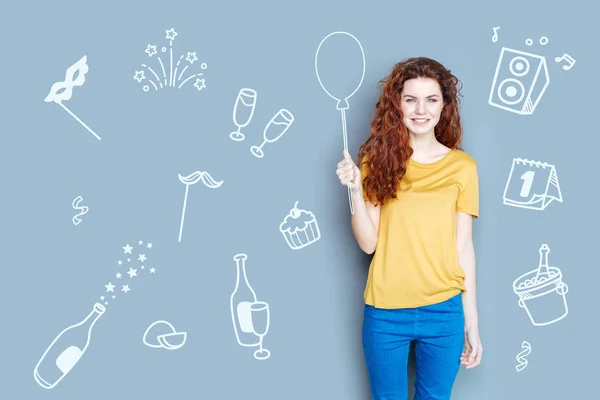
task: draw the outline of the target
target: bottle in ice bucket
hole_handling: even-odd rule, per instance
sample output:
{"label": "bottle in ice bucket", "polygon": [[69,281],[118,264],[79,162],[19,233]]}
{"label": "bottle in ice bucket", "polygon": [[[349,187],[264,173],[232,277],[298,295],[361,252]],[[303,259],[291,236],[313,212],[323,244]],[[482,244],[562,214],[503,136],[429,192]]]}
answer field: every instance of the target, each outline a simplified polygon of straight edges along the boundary
{"label": "bottle in ice bucket", "polygon": [[46,389],[51,389],[59,383],[77,363],[83,355],[90,344],[90,340],[93,327],[98,320],[104,313],[106,309],[101,303],[95,303],[91,312],[81,321],[64,329],[52,342],[48,347],[36,365],[34,371],[34,377],[38,384]]}
{"label": "bottle in ice bucket", "polygon": [[517,278],[513,284],[513,289],[519,298],[519,306],[525,309],[533,325],[538,326],[548,325],[563,319],[568,313],[567,301],[565,296],[568,290],[568,286],[562,281],[562,275],[561,270],[557,267],[551,267],[548,263],[548,255],[550,251],[548,244],[543,244],[538,251],[540,255],[538,268],[528,272]]}

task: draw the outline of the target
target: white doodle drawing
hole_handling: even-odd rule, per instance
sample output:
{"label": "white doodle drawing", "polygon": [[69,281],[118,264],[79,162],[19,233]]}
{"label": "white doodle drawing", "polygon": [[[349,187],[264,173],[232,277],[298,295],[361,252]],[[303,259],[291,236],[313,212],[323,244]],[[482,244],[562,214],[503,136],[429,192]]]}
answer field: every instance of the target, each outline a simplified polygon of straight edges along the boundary
{"label": "white doodle drawing", "polygon": [[257,93],[255,90],[248,88],[243,88],[238,93],[235,103],[232,116],[234,124],[237,126],[237,130],[230,133],[230,138],[235,141],[242,141],[245,139],[245,135],[241,132],[241,128],[246,127],[252,119],[255,110],[257,98]]}
{"label": "white doodle drawing", "polygon": [[236,263],[237,272],[235,287],[230,298],[230,310],[236,339],[239,345],[245,347],[254,347],[259,346],[259,349],[254,352],[254,357],[259,360],[267,360],[270,356],[270,351],[263,348],[263,338],[268,332],[270,325],[270,316],[268,303],[258,300],[255,292],[251,286],[248,280],[245,262],[248,258],[247,254],[240,253],[232,257]]}
{"label": "white doodle drawing", "polygon": [[[144,253],[139,253],[136,260],[140,262],[136,269],[131,263],[131,258],[127,258],[127,262],[130,263],[127,271],[118,272],[113,275],[118,279],[127,279],[131,282],[132,279],[139,279],[141,272],[146,270],[144,262],[148,260],[151,250],[154,247],[152,243],[148,242],[146,246],[141,246],[145,243],[139,240],[138,245],[143,248]],[[116,299],[115,290],[123,292],[124,294],[128,294],[132,289],[129,283],[123,284],[120,285],[120,289],[110,281],[103,287],[106,289],[100,297],[100,300],[103,300],[105,305],[108,305],[105,295],[108,293],[112,293],[112,300]],[[135,253],[132,252],[135,248],[127,243],[126,245],[121,247],[123,250],[123,254],[129,254],[133,255]],[[157,269],[153,267],[149,269],[149,273],[154,274]],[[123,264],[123,260],[118,260],[117,264],[120,268]]]}
{"label": "white doodle drawing", "polygon": [[512,162],[511,168],[504,191],[503,198],[503,204],[510,206],[540,211],[545,210],[550,203],[555,200],[562,203],[563,199],[556,171],[555,165],[543,162],[519,158],[514,158]]}
{"label": "white doodle drawing", "polygon": [[[81,321],[66,328],[61,332],[56,337],[47,348],[34,368],[33,374],[36,381],[40,386],[46,389],[52,389],[64,378],[79,361],[89,346],[93,328],[98,320],[106,311],[107,299],[108,293],[112,293],[111,299],[116,299],[115,290],[117,286],[109,282],[104,286],[105,290],[99,299],[105,304],[95,303],[91,312]],[[132,254],[133,247],[128,244],[122,248],[125,254]],[[126,294],[130,291],[129,284],[124,284],[120,290]],[[168,343],[169,336],[167,336],[161,341]],[[117,279],[120,279],[121,275],[117,273]],[[146,251],[154,246],[150,245]],[[130,278],[137,275],[132,274]],[[144,254],[144,259],[148,258]]]}
{"label": "white doodle drawing", "polygon": [[209,173],[204,171],[196,171],[187,176],[183,176],[180,174],[178,174],[179,179],[185,186],[185,192],[182,213],[180,225],[179,237],[178,241],[181,242],[183,228],[186,209],[187,199],[188,198],[189,186],[195,184],[201,180],[207,188],[216,188],[220,187],[223,183],[223,181],[216,182]]}
{"label": "white doodle drawing", "polygon": [[321,235],[318,224],[313,212],[297,208],[299,202],[297,200],[293,207],[280,225],[279,229],[291,249],[296,250],[303,248],[315,242],[320,239]]}
{"label": "white doodle drawing", "polygon": [[576,61],[573,57],[566,53],[563,54],[563,55],[559,57],[555,57],[555,62],[560,62],[564,60],[567,64],[562,66],[563,70],[569,71],[567,70],[569,70],[575,65]]}
{"label": "white doodle drawing", "polygon": [[79,361],[86,351],[89,346],[93,327],[100,318],[105,313],[106,309],[101,303],[95,303],[91,312],[81,321],[64,329],[56,337],[47,348],[36,365],[33,374],[36,381],[40,386],[46,389],[52,389],[66,376]]}
{"label": "white doodle drawing", "polygon": [[[491,88],[488,102],[491,106],[522,115],[529,115],[533,114],[550,82],[546,57],[505,47],[501,48]],[[540,38],[540,44],[545,45],[549,42],[547,37]],[[531,45],[534,41],[527,39],[526,44]]]}
{"label": "white doodle drawing", "polygon": [[81,201],[83,201],[83,200],[82,196],[78,195],[72,202],[72,206],[75,210],[79,210],[78,214],[72,217],[72,221],[74,225],[78,225],[82,221],[79,217],[83,216],[84,215],[88,213],[89,207],[85,206],[80,206]]}
{"label": "white doodle drawing", "polygon": [[528,360],[524,357],[527,357],[531,352],[531,346],[529,342],[523,340],[522,344],[522,348],[523,350],[517,354],[516,359],[518,363],[516,367],[517,372],[519,372],[526,368],[528,365]]}
{"label": "white doodle drawing", "polygon": [[[349,32],[337,31],[329,34],[324,38],[322,40],[317,48],[315,59],[315,69],[318,81],[324,91],[332,98],[337,101],[336,107],[341,113],[341,117],[343,138],[344,150],[348,152],[347,127],[345,110],[351,108],[347,100],[351,97],[358,91],[364,79],[366,62],[363,48],[359,40]],[[319,57],[321,48],[326,41],[333,38],[339,39],[348,38],[348,37],[352,39],[354,44],[358,45],[362,59],[362,73],[360,79],[357,84],[350,83],[347,87],[350,93],[346,92],[342,94],[335,93],[335,95],[328,90],[323,83],[319,73]],[[349,184],[347,188],[351,214],[354,214],[352,195]]]}
{"label": "white doodle drawing", "polygon": [[251,146],[250,150],[252,154],[258,158],[264,158],[263,146],[267,143],[272,143],[278,140],[290,127],[294,121],[294,115],[288,110],[284,109],[280,109],[270,120],[265,127],[263,133],[263,142],[258,146]]}
{"label": "white doodle drawing", "polygon": [[[49,93],[44,100],[46,102],[53,102],[59,105],[66,111],[78,122],[100,141],[101,137],[97,134],[67,107],[63,103],[63,102],[71,99],[74,87],[83,85],[86,79],[86,75],[89,70],[89,66],[87,64],[87,56],[84,56],[71,66],[67,68],[65,75],[65,80],[60,82],[56,82],[52,85]],[[77,75],[75,79],[72,78]]]}
{"label": "white doodle drawing", "polygon": [[[163,320],[157,320],[150,325],[143,334],[142,340],[145,345],[152,348],[163,348],[167,350],[176,350],[182,347],[185,343],[187,339],[187,332],[177,332],[173,325],[167,321]],[[157,335],[153,334],[149,336],[156,338],[156,343],[151,343],[148,339],[149,334],[156,325],[161,326],[166,325],[169,329],[168,333],[158,334]]]}
{"label": "white doodle drawing", "polygon": [[539,249],[539,267],[518,277],[513,283],[513,291],[519,297],[518,305],[526,311],[530,320],[534,326],[543,326],[551,324],[561,320],[568,315],[568,307],[566,297],[568,290],[567,284],[562,281],[562,274],[560,268],[549,266],[548,261],[548,256],[550,249],[547,244],[543,244]]}
{"label": "white doodle drawing", "polygon": [[496,26],[498,27],[493,27],[493,31],[494,33],[492,38],[492,42],[494,42],[494,43],[498,41],[498,32],[497,32],[500,28],[500,26]]}
{"label": "white doodle drawing", "polygon": [[[142,69],[134,71],[133,79],[140,83],[146,80],[157,91],[164,88],[170,87],[180,89],[188,82],[195,78],[193,86],[199,91],[206,87],[206,82],[202,72],[192,73],[184,78],[183,75],[194,62],[198,60],[196,52],[189,52],[185,55],[181,54],[174,68],[173,47],[173,42],[178,34],[173,28],[165,31],[167,40],[169,40],[169,58],[168,72],[165,67],[166,57],[164,62],[160,55],[155,58],[162,72],[162,77],[151,67],[146,64],[141,64]],[[158,54],[157,45],[148,44],[145,51],[150,59]],[[207,70],[207,63],[200,63],[200,70]],[[146,84],[142,88],[146,92],[150,91],[150,86]],[[167,53],[167,47],[160,48],[160,53]],[[146,77],[145,73],[147,70],[151,77]],[[181,65],[181,71],[178,71]],[[185,56],[185,61],[182,63]]]}

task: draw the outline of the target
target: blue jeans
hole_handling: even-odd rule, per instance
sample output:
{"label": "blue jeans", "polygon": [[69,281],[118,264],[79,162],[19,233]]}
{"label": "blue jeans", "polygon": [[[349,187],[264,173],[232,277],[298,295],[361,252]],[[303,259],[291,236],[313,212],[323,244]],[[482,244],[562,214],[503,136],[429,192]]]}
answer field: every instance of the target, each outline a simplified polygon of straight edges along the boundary
{"label": "blue jeans", "polygon": [[460,366],[460,359],[464,346],[464,316],[461,293],[441,303],[414,308],[392,309],[381,309],[365,304],[362,332],[363,346],[373,400],[406,400],[408,396],[408,378],[407,368],[410,345],[413,340],[416,359],[415,400],[449,400],[454,382]]}

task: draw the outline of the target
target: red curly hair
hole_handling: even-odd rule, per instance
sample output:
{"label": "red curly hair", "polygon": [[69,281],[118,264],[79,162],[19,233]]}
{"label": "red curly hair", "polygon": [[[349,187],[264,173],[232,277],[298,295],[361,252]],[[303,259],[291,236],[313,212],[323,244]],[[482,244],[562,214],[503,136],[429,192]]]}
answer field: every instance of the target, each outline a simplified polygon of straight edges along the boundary
{"label": "red curly hair", "polygon": [[406,80],[418,78],[430,78],[436,80],[440,86],[444,104],[440,118],[434,130],[437,140],[449,148],[461,150],[462,132],[459,110],[462,82],[440,63],[424,56],[406,59],[396,64],[389,75],[380,81],[378,85],[382,93],[377,103],[374,118],[371,124],[371,133],[366,142],[360,146],[358,156],[359,168],[365,162],[368,168],[368,175],[361,181],[367,197],[375,203],[384,204],[387,199],[395,198],[400,182],[406,171],[406,165],[413,152],[409,144],[409,132],[404,124],[401,109],[401,94]]}

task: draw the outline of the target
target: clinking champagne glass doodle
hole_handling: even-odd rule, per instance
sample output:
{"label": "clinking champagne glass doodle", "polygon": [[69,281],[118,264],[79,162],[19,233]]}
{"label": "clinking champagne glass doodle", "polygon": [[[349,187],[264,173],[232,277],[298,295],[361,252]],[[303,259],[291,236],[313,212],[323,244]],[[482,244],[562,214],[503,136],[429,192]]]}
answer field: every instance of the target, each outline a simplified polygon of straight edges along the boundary
{"label": "clinking champagne glass doodle", "polygon": [[[255,335],[259,336],[260,340],[259,344],[260,348],[254,352],[254,357],[258,360],[267,360],[270,356],[270,351],[267,349],[263,349],[263,338],[268,332],[270,324],[270,320],[269,307],[268,303],[261,301],[257,301],[250,304],[252,323],[252,330]],[[261,327],[263,329],[258,329],[257,327]]]}
{"label": "clinking champagne glass doodle", "polygon": [[248,88],[244,88],[239,91],[237,96],[233,112],[233,122],[239,128],[235,131],[230,133],[230,138],[235,141],[242,141],[245,139],[245,135],[240,132],[241,128],[247,126],[253,117],[257,98],[257,92]]}
{"label": "clinking champagne glass doodle", "polygon": [[291,112],[285,109],[280,109],[271,119],[266,126],[263,132],[263,142],[258,146],[252,146],[250,149],[251,153],[258,158],[263,158],[264,154],[262,148],[267,142],[271,143],[277,141],[289,128],[294,121],[294,117]]}
{"label": "clinking champagne glass doodle", "polygon": [[[363,81],[365,73],[365,56],[362,46],[356,37],[346,32],[333,32],[326,36],[320,43],[317,49],[315,57],[315,68],[318,81],[324,91],[332,98],[337,101],[336,107],[341,113],[342,128],[343,138],[344,150],[348,152],[347,133],[345,109],[349,109],[348,99],[354,95],[360,87]],[[358,46],[360,57],[355,58],[362,62],[362,70],[360,80],[355,77],[339,92],[336,90],[328,90],[323,83],[319,71],[319,58],[323,44],[328,40],[334,39],[341,40],[350,39],[353,47]],[[337,77],[340,75],[336,72],[346,70],[348,65],[343,57],[331,57],[331,53],[329,56],[330,61],[336,65],[328,65],[329,68],[337,67],[330,75]],[[348,196],[350,205],[351,213],[354,214],[352,194],[349,184],[348,187]]]}

